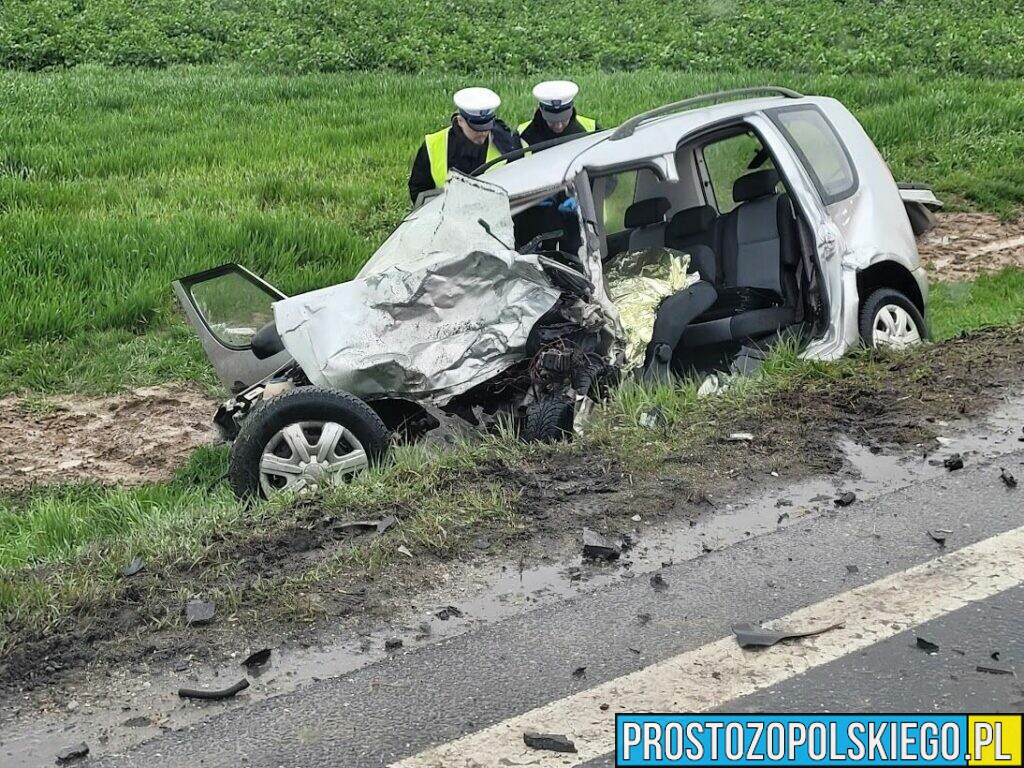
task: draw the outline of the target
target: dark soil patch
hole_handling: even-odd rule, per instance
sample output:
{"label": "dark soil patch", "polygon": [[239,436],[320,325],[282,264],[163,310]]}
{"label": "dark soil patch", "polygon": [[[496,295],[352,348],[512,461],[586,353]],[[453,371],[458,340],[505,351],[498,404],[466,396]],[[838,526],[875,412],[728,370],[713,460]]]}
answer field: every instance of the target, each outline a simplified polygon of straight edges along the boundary
{"label": "dark soil patch", "polygon": [[[1024,370],[1024,329],[985,330],[901,355],[865,354],[865,365],[842,364],[829,369],[829,375],[794,377],[737,406],[718,407],[714,398],[702,412],[704,439],[671,441],[657,468],[639,473],[588,442],[570,451],[540,453],[537,458],[511,465],[496,460],[443,476],[444,488],[499,486],[515,498],[516,525],[513,529],[496,522],[474,527],[471,538],[455,539],[442,549],[415,551],[415,559],[393,555],[396,532],[352,534],[316,502],[299,504],[277,530],[256,536],[240,531],[223,532],[202,561],[161,571],[155,564],[125,583],[102,605],[89,607],[60,626],[44,633],[8,622],[7,630],[20,640],[0,663],[0,690],[19,691],[47,684],[90,661],[111,664],[180,659],[190,654],[199,659],[246,644],[271,646],[285,638],[313,640],[325,623],[384,616],[430,585],[438,564],[448,559],[471,559],[498,553],[528,562],[550,555],[553,544],[577,537],[582,527],[627,531],[629,518],[639,512],[647,519],[684,521],[707,509],[712,497],[743,494],[760,486],[766,473],[776,469],[791,478],[838,470],[843,462],[834,441],[842,433],[870,446],[936,445],[937,423],[980,415],[1021,383]],[[300,580],[312,570],[361,544],[376,541],[392,553],[373,568],[352,567],[323,580],[308,579],[280,601],[282,585]],[[182,595],[229,594],[218,606],[218,622],[204,628],[185,628],[180,619]],[[410,516],[413,507],[345,510],[345,520]],[[754,434],[754,441],[731,442],[726,437],[737,430]],[[487,540],[486,555],[472,542]]]}

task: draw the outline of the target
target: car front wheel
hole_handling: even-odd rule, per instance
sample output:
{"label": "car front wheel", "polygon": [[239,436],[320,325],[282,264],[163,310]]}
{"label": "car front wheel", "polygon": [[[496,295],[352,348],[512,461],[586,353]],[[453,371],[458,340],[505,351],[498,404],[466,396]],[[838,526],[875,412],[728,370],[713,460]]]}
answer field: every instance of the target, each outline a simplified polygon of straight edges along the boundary
{"label": "car front wheel", "polygon": [[379,462],[386,455],[391,435],[379,417],[367,404],[350,394],[337,390],[315,387],[301,387],[270,399],[253,410],[242,427],[233,445],[229,473],[231,487],[239,498],[271,498],[281,493],[314,494],[326,487],[341,483]]}
{"label": "car front wheel", "polygon": [[927,340],[927,331],[925,322],[919,310],[908,297],[898,290],[890,288],[882,288],[872,292],[862,304],[859,321],[859,331],[862,342],[868,347],[882,347],[903,348]]}

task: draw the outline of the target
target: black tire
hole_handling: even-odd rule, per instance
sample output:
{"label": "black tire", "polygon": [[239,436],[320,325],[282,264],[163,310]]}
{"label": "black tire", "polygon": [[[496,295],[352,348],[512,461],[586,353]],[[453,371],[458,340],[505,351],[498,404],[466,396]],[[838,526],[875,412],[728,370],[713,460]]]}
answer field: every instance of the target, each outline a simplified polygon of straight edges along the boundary
{"label": "black tire", "polygon": [[528,406],[525,423],[521,433],[522,439],[527,442],[551,442],[570,439],[573,434],[574,419],[575,415],[573,404],[565,400],[550,398],[539,401]]}
{"label": "black tire", "polygon": [[862,343],[868,347],[874,347],[874,329],[877,316],[880,310],[889,305],[894,305],[904,310],[915,325],[922,341],[928,340],[928,331],[926,323],[920,311],[908,297],[898,290],[891,288],[881,288],[875,290],[868,295],[867,299],[862,302],[859,317],[859,332]]}
{"label": "black tire", "polygon": [[362,445],[370,467],[378,464],[386,455],[390,440],[390,432],[375,412],[363,401],[351,394],[335,389],[315,387],[301,387],[282,394],[260,404],[247,416],[232,447],[229,469],[229,482],[235,494],[244,500],[262,496],[259,468],[266,446],[276,434],[290,424],[308,421],[332,421],[340,424],[350,431]]}

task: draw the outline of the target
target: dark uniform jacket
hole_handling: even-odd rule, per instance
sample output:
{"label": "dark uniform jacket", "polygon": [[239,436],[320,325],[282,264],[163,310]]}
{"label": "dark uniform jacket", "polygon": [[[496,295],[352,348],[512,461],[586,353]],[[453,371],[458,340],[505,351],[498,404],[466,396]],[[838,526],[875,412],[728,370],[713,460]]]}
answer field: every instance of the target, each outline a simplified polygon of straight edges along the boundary
{"label": "dark uniform jacket", "polygon": [[[521,131],[521,137],[524,142],[531,146],[538,143],[555,139],[570,135],[583,135],[587,133],[586,129],[576,120],[577,114],[574,108],[572,118],[563,133],[555,133],[544,119],[539,109],[537,109],[529,125]],[[596,131],[602,130],[601,126],[597,125]]]}
{"label": "dark uniform jacket", "polygon": [[[457,170],[468,175],[474,170],[485,163],[488,143],[475,144],[466,137],[456,123],[453,114],[448,143],[448,168]],[[434,189],[435,185],[432,175],[426,141],[421,144],[413,163],[408,183],[410,198],[415,203],[417,198],[422,192]],[[519,139],[504,122],[497,120],[490,134],[490,139],[502,154],[520,148]]]}

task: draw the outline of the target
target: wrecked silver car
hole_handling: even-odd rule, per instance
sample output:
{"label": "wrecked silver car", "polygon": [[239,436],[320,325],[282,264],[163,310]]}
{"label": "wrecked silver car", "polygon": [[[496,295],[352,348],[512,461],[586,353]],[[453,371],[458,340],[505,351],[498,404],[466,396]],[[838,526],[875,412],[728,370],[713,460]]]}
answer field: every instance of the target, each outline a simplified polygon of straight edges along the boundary
{"label": "wrecked silver car", "polygon": [[929,226],[939,201],[919,185],[899,189],[880,154],[854,117],[837,100],[760,87],[698,97],[636,116],[614,130],[533,146],[478,168],[471,178],[453,174],[443,189],[412,212],[351,282],[288,298],[237,264],[179,279],[174,289],[225,385],[235,394],[214,417],[223,435],[233,441],[231,485],[240,496],[316,489],[380,461],[394,433],[414,441],[449,418],[483,426],[505,417],[528,439],[552,439],[571,432],[577,412],[630,370],[650,379],[688,372],[749,371],[775,340],[793,338],[807,358],[834,359],[856,344],[905,346],[926,339],[927,284],[913,236]]}

